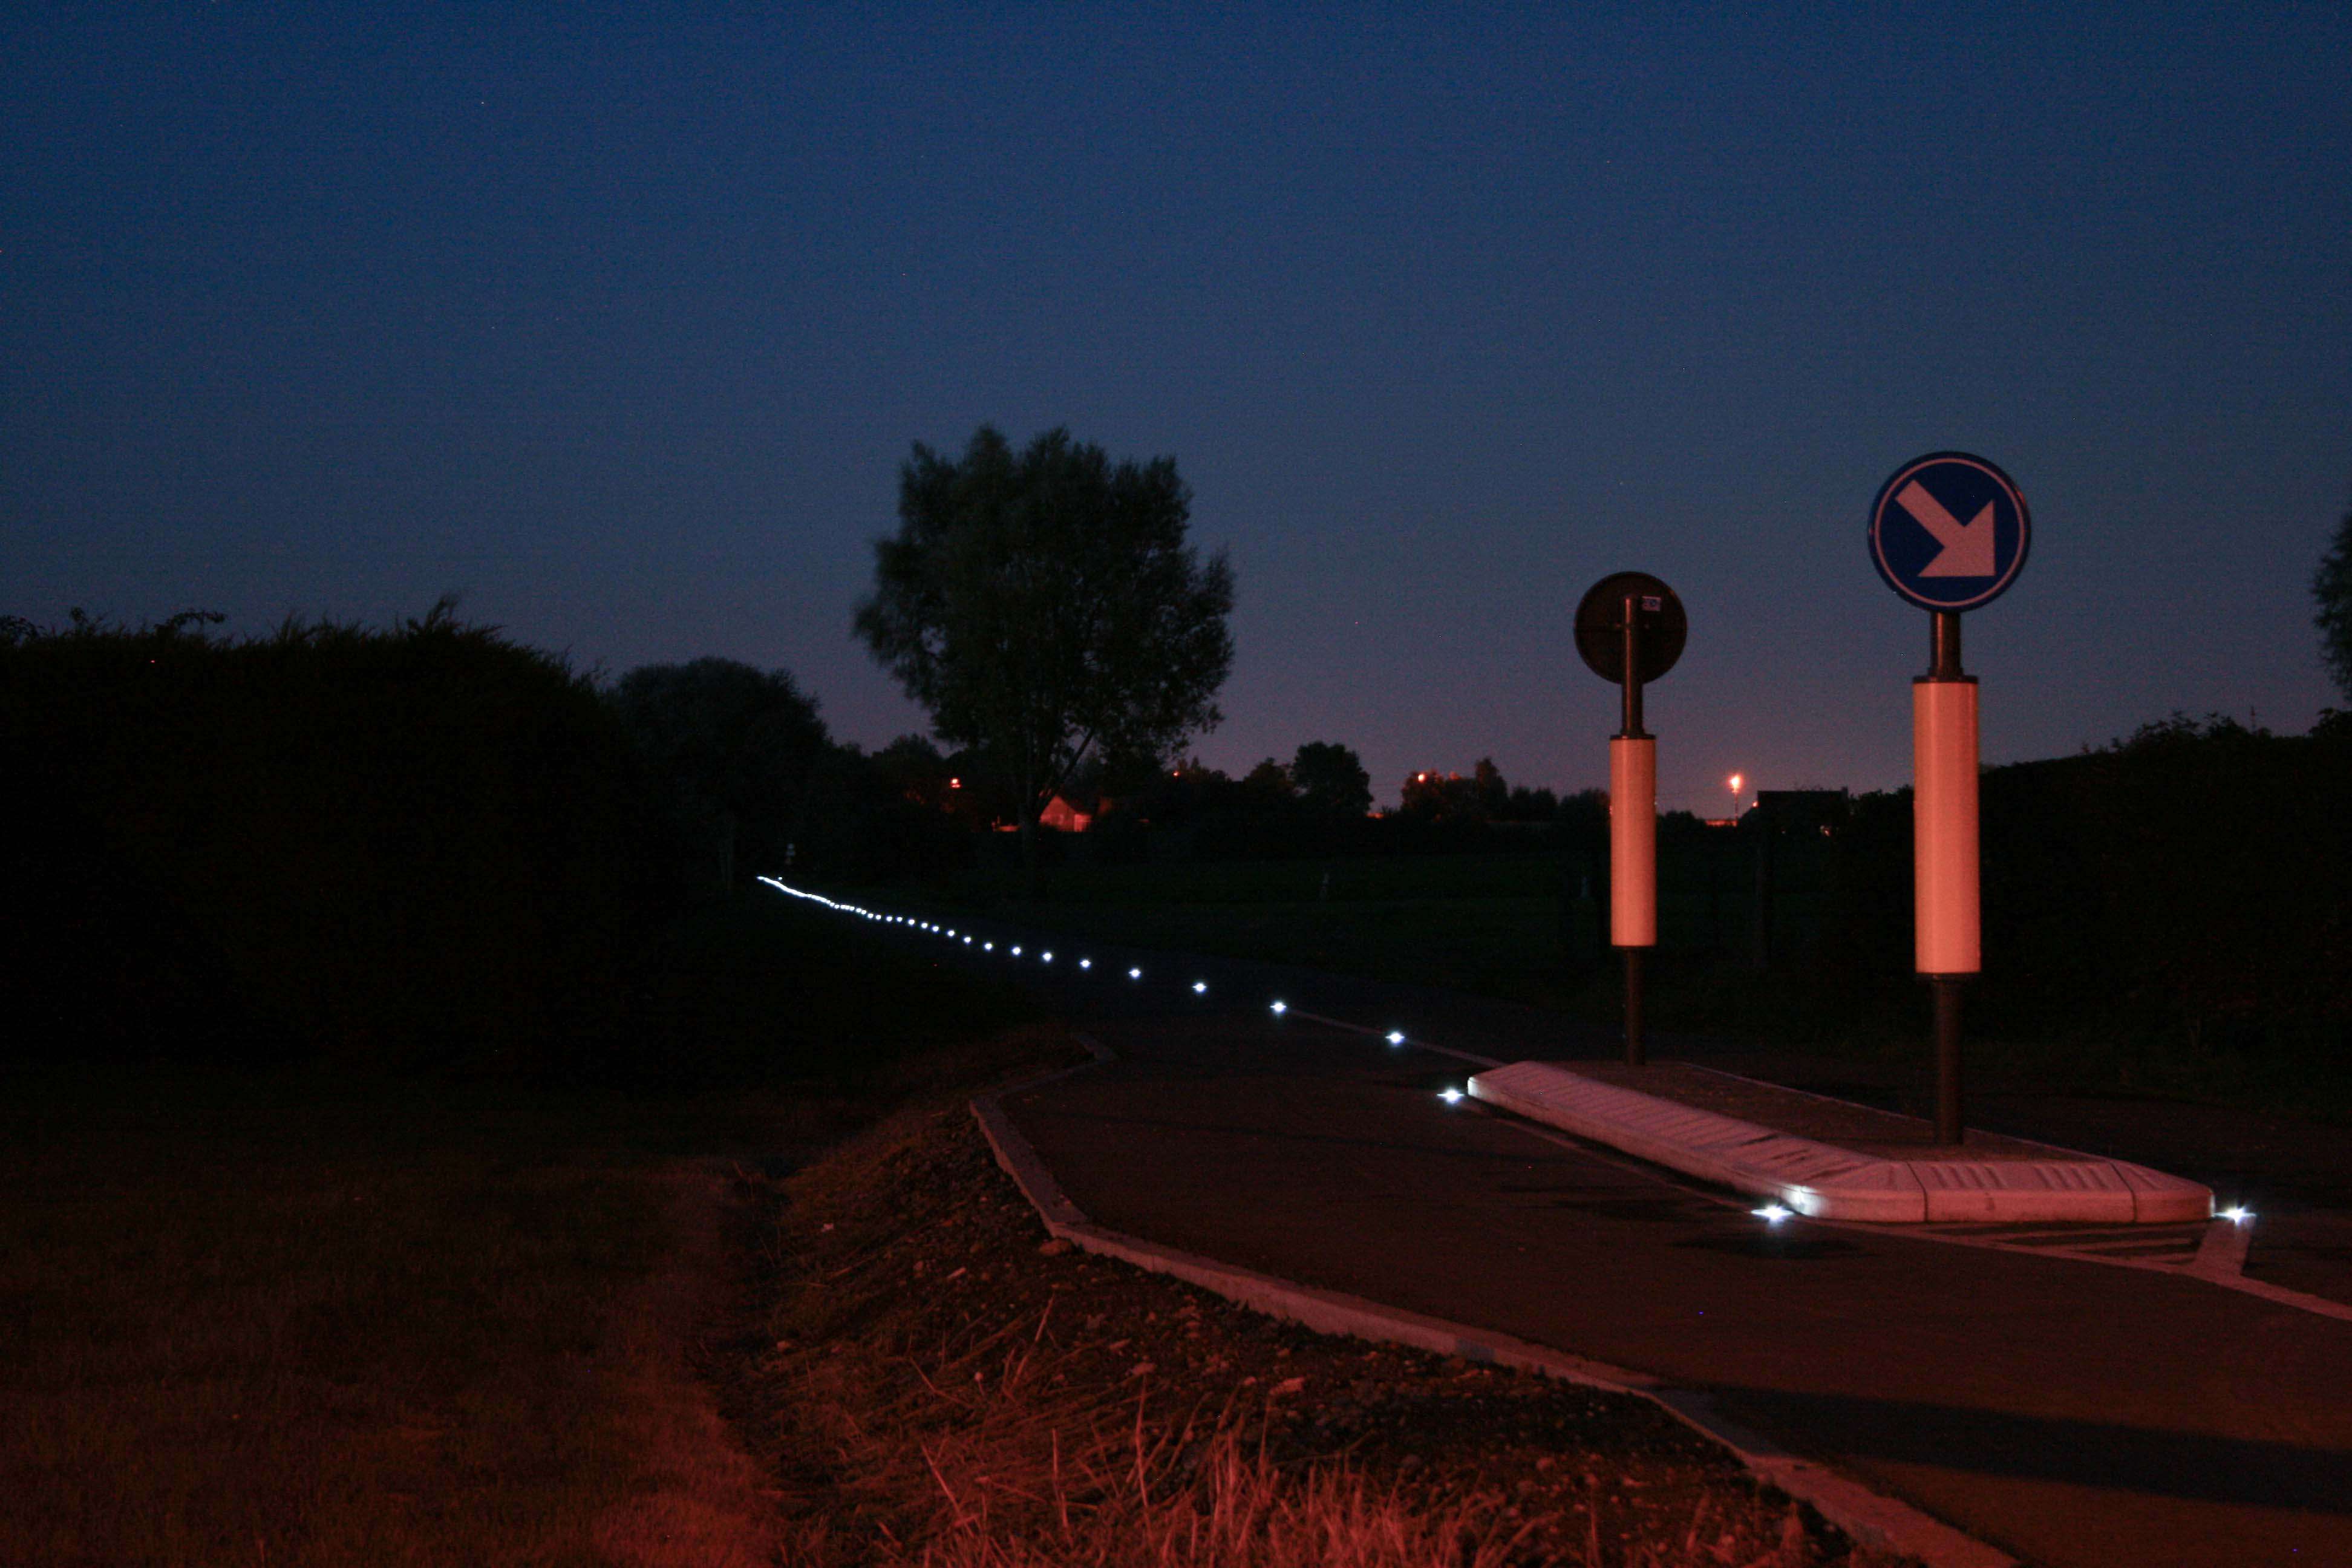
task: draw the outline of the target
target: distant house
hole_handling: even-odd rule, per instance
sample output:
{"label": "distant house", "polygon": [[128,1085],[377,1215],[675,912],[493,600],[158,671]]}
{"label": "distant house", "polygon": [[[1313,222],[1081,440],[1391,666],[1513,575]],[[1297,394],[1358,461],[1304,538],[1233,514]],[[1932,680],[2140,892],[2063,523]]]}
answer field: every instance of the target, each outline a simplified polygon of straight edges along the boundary
{"label": "distant house", "polygon": [[[1040,826],[1063,832],[1080,833],[1087,832],[1099,813],[1080,812],[1061,795],[1054,795],[1039,816]],[[1017,832],[1018,823],[998,820],[992,824],[995,831],[1002,833]]]}

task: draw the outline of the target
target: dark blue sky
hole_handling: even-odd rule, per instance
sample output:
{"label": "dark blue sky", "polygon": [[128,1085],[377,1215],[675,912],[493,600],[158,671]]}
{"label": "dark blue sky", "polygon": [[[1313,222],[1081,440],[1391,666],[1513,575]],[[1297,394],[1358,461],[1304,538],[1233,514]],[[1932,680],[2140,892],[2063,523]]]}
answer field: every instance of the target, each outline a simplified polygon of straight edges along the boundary
{"label": "dark blue sky", "polygon": [[1665,805],[1712,807],[1735,767],[1768,786],[1906,781],[1909,677],[1925,666],[1926,620],[1879,583],[1863,536],[1873,493],[1905,458],[1944,447],[1982,452],[2018,479],[2037,524],[2026,573],[1967,628],[1994,762],[2070,752],[2180,708],[2301,730],[2326,700],[2305,584],[2352,492],[2352,19],[2344,5],[1652,9],[898,9],[257,5],[87,7],[0,25],[0,607],[52,623],[74,605],[131,622],[200,605],[258,631],[291,611],[385,620],[461,589],[467,613],[612,670],[709,652],[793,670],[842,736],[873,745],[921,724],[847,633],[911,441],[957,448],[983,420],[1022,439],[1056,423],[1121,455],[1173,454],[1195,490],[1194,533],[1234,554],[1238,660],[1204,758],[1234,770],[1314,738],[1358,746],[1387,798],[1405,771],[1493,756],[1515,783],[1601,783],[1613,697],[1573,659],[1568,620],[1591,581],[1622,568],[1664,576],[1689,606],[1689,651],[1650,697]]}

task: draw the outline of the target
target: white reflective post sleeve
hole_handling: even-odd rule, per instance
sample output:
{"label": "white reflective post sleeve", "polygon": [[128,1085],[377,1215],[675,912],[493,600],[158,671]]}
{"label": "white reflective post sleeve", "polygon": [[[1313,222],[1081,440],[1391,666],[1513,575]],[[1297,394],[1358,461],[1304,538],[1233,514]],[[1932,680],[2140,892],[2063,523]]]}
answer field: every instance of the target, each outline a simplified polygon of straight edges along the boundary
{"label": "white reflective post sleeve", "polygon": [[1929,975],[1972,975],[1980,972],[1979,848],[1979,729],[1977,681],[1971,678],[1956,680],[1915,679],[1915,952],[1916,971]]}
{"label": "white reflective post sleeve", "polygon": [[1649,948],[1656,945],[1656,875],[1655,739],[1615,737],[1611,740],[1611,783],[1610,804],[1612,901],[1612,943],[1618,947]]}

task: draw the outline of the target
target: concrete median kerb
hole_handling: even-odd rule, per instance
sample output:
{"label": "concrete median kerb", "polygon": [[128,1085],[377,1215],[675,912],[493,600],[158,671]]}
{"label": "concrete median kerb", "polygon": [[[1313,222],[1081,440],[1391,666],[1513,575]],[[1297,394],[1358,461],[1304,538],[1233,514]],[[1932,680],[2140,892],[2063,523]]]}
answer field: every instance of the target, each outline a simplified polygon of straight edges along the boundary
{"label": "concrete median kerb", "polygon": [[2000,1157],[1978,1157],[1969,1149],[1904,1155],[1843,1147],[1581,1074],[1570,1067],[1530,1060],[1473,1075],[1468,1092],[1488,1104],[1677,1171],[1773,1202],[1816,1219],[1873,1223],[2063,1222],[2156,1225],[2206,1220],[2212,1215],[2212,1192],[2199,1184],[2126,1162],[2006,1139]]}
{"label": "concrete median kerb", "polygon": [[[1514,1368],[1648,1400],[1733,1454],[1753,1475],[1810,1505],[1853,1539],[1918,1559],[1932,1568],[2018,1568],[2016,1559],[1897,1500],[1876,1493],[1822,1465],[1798,1457],[1719,1416],[1703,1391],[1673,1388],[1642,1372],[1600,1363],[1502,1334],[1287,1280],[1160,1245],[1100,1226],[1073,1203],[1003,1108],[1003,1096],[1031,1091],[1097,1064],[1084,1064],[972,1099],[971,1107],[1000,1167],[1013,1180],[1053,1236],[1089,1252],[1185,1280],[1253,1310],[1322,1332],[1401,1344],[1478,1363]],[[1114,1058],[1097,1041],[1079,1037],[1099,1064]]]}

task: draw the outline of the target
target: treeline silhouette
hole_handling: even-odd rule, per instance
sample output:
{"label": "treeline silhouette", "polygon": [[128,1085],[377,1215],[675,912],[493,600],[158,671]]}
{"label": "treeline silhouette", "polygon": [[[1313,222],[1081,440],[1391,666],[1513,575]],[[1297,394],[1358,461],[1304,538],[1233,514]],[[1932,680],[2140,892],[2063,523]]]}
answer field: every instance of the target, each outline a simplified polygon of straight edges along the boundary
{"label": "treeline silhouette", "polygon": [[[690,1080],[773,1070],[836,1048],[760,934],[688,919],[692,908],[752,871],[776,869],[793,851],[832,874],[889,875],[968,837],[906,798],[887,762],[835,744],[790,680],[717,660],[644,671],[607,690],[555,658],[458,619],[447,602],[388,629],[292,621],[266,637],[226,638],[202,612],[131,630],[82,618],[57,632],[0,620],[0,1059],[81,1061],[131,1058],[253,1064],[320,1058],[360,1067]],[[891,1029],[888,1006],[862,1018],[869,1045]]]}
{"label": "treeline silhouette", "polygon": [[[2343,1079],[2352,1041],[2352,713],[2328,712],[2308,735],[2278,735],[2219,716],[2200,722],[2177,715],[2095,752],[1990,769],[1980,783],[1985,973],[1979,1013],[1985,1029],[2029,1037],[2127,1029],[2189,1056],[2237,1058],[2256,1068],[2302,1063]],[[1830,979],[1909,969],[1909,792],[1863,798],[1841,845],[1822,957]]]}
{"label": "treeline silhouette", "polygon": [[[608,687],[442,606],[387,629],[293,622],[262,637],[224,638],[201,614],[133,630],[77,621],[55,633],[0,621],[0,1056],[78,1059],[124,1055],[623,1073],[770,1054],[791,1005],[756,941],[726,958],[683,954],[676,934],[691,906],[764,871],[844,886],[938,877],[1012,852],[998,780],[981,760],[908,737],[871,754],[835,742],[791,678],[716,659],[637,670]],[[2097,752],[1989,770],[1982,787],[1986,975],[1974,990],[1970,1027],[2036,1039],[2127,1029],[2192,1054],[2268,1061],[2341,1061],[2352,1041],[2352,716],[2332,713],[2304,737],[2175,717]],[[1046,835],[1052,858],[1139,863],[1453,854],[1528,856],[1556,868],[1563,918],[1529,948],[1588,984],[1605,984],[1606,799],[1510,788],[1493,769],[1409,780],[1402,809],[1370,817],[1368,780],[1345,746],[1316,742],[1234,779],[1192,763],[1095,779],[1088,833]],[[1910,968],[1910,802],[1896,791],[1719,829],[1677,815],[1661,824],[1664,972],[1752,977],[1715,987],[1721,1027],[1740,1027],[1776,984],[1825,1031],[1916,1007]]]}
{"label": "treeline silhouette", "polygon": [[0,844],[6,868],[5,1005],[16,1054],[71,1058],[126,1055],[256,1061],[322,1054],[361,1064],[542,1063],[609,1037],[628,1000],[629,958],[661,900],[650,791],[621,727],[589,682],[549,657],[457,620],[447,605],[389,630],[290,623],[267,637],[220,639],[194,615],[134,632],[86,622],[47,636],[16,623],[0,650],[0,742],[10,760],[0,796]]}
{"label": "treeline silhouette", "polygon": [[[2225,718],[2163,720],[2098,750],[1989,769],[1980,777],[1983,973],[1969,986],[1969,1030],[2012,1040],[2091,1043],[2111,1062],[2189,1064],[2219,1062],[2271,1079],[2300,1071],[2352,1083],[2352,714],[2330,712],[2306,735],[2279,735]],[[1740,1032],[1767,1018],[1798,1035],[1867,1037],[1916,1028],[1924,1005],[1913,969],[1912,794],[1908,789],[1853,796],[1784,797],[1785,807],[1751,811],[1735,829],[1710,828],[1678,814],[1661,823],[1662,964],[1688,984],[1686,1024]],[[1605,896],[1605,858],[1589,828],[1561,845],[1595,869],[1592,901]],[[1591,950],[1580,955],[1596,982],[1613,972]],[[1599,932],[1597,907],[1579,930]]]}
{"label": "treeline silhouette", "polygon": [[[2225,718],[2171,718],[2082,754],[1988,769],[1981,781],[1984,973],[1970,989],[1970,1029],[2021,1040],[2096,1040],[2105,1052],[2235,1062],[2252,1070],[2352,1071],[2352,714],[2328,712],[2308,735],[2279,735]],[[1852,796],[1831,790],[1781,795],[1730,828],[1672,812],[1660,822],[1661,968],[1672,1016],[1690,1027],[1855,1038],[1916,1029],[1923,1005],[1912,965],[1912,802],[1908,789]],[[1598,791],[1565,796],[1509,787],[1492,766],[1408,777],[1402,807],[1379,817],[1318,811],[1270,760],[1238,779],[1193,763],[1164,772],[1112,801],[1081,835],[1048,836],[1048,858],[1134,865],[1433,855],[1510,856],[1552,862],[1555,874],[1509,882],[1558,888],[1562,916],[1551,932],[1531,933],[1528,963],[1555,962],[1567,986],[1613,986],[1618,968],[1607,946],[1607,797]]]}
{"label": "treeline silhouette", "polygon": [[[1268,757],[1237,778],[1192,758],[1171,766],[1152,760],[1082,773],[1069,795],[1088,818],[1084,833],[1048,834],[1042,851],[1048,864],[1079,860],[1112,864],[1160,861],[1290,860],[1407,855],[1463,855],[1496,852],[1553,853],[1565,845],[1606,844],[1606,794],[1586,790],[1562,799],[1548,789],[1510,786],[1488,758],[1478,761],[1471,775],[1423,772],[1405,778],[1399,808],[1374,815],[1369,780],[1354,751],[1337,742],[1302,743],[1289,764]],[[1009,794],[982,757],[962,754],[939,763],[978,786],[974,798],[982,817],[1010,814]],[[1000,860],[1011,851],[991,847]]]}

